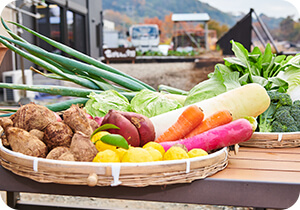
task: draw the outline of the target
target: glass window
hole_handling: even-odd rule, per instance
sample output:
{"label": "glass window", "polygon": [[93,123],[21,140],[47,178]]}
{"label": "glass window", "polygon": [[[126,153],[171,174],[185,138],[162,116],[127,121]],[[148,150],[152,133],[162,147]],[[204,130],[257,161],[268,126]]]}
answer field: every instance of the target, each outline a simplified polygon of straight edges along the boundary
{"label": "glass window", "polygon": [[[85,16],[77,13],[55,4],[48,3],[48,6],[37,6],[37,12],[41,14],[41,18],[38,21],[38,32],[52,39],[65,44],[86,54],[87,49],[86,40],[87,39],[86,34],[86,29]],[[39,46],[51,52],[54,52],[59,54],[63,53],[61,51],[53,47],[47,43],[39,39]]]}

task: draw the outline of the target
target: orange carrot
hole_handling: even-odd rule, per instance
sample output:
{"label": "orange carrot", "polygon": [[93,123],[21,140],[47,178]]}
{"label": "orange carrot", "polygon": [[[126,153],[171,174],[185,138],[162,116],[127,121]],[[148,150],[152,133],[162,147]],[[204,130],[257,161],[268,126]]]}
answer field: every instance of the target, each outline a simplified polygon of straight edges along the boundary
{"label": "orange carrot", "polygon": [[232,117],[231,113],[227,110],[220,110],[209,116],[205,119],[194,129],[183,138],[188,138],[196,135],[221,125],[231,122],[233,118]]}
{"label": "orange carrot", "polygon": [[197,126],[202,122],[204,118],[204,114],[202,110],[197,106],[195,105],[190,105],[192,106],[188,106],[178,118],[176,122],[170,127],[161,135],[155,140],[155,142],[159,142],[172,141],[178,140],[182,138],[189,133]]}

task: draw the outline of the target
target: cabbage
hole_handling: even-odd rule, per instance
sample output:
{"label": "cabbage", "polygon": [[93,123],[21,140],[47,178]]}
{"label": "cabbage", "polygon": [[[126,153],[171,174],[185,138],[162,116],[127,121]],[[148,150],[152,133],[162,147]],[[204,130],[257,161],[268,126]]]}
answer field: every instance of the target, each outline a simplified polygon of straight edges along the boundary
{"label": "cabbage", "polygon": [[[298,100],[300,100],[300,70],[299,66],[289,66],[284,72],[280,72],[278,75],[278,77],[286,81],[287,81],[288,85],[287,93],[290,95],[293,101]],[[300,57],[299,55],[298,57]]]}
{"label": "cabbage", "polygon": [[182,107],[182,105],[176,100],[171,99],[165,96],[162,93],[151,91],[147,89],[143,89],[135,95],[132,99],[130,103],[131,103],[132,110],[137,113],[142,114],[145,116],[149,117],[149,118],[160,114],[174,110]]}
{"label": "cabbage", "polygon": [[102,94],[97,94],[93,92],[87,97],[91,98],[86,102],[85,107],[86,112],[92,116],[95,117],[95,116],[102,117],[111,109],[122,111],[132,111],[131,108],[130,104],[127,98],[122,95],[116,91],[114,90],[108,90],[101,93]]}
{"label": "cabbage", "polygon": [[216,68],[212,75],[209,79],[199,83],[190,90],[185,101],[184,106],[188,105],[193,104],[200,101],[211,98],[220,94],[236,88],[240,86],[241,86],[239,82],[239,73],[237,72],[228,71],[227,67],[223,65],[218,65],[218,68]]}

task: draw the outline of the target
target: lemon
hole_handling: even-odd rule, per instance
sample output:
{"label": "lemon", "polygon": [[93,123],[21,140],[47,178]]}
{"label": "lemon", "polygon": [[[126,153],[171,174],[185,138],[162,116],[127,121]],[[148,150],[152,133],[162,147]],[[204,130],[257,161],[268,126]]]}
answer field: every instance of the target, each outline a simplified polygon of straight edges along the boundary
{"label": "lemon", "polygon": [[152,141],[147,143],[142,147],[145,148],[151,147],[158,150],[162,155],[163,156],[165,152],[164,148],[163,147],[163,146],[156,142],[154,142]]}
{"label": "lemon", "polygon": [[145,149],[150,153],[153,159],[153,161],[161,161],[163,156],[160,151],[152,147],[145,147],[147,148],[143,148]]}
{"label": "lemon", "polygon": [[98,152],[96,156],[94,157],[93,162],[120,162],[120,159],[118,155],[115,151],[109,150],[104,150],[106,151],[102,151]]}
{"label": "lemon", "polygon": [[97,133],[91,138],[91,141],[96,144],[95,145],[96,148],[99,152],[102,151],[109,149],[110,150],[116,150],[117,147],[112,145],[108,144],[105,143],[100,140],[101,138],[102,137],[111,133],[107,132],[108,131],[101,131]]}
{"label": "lemon", "polygon": [[151,155],[146,149],[139,147],[130,147],[129,149],[124,155],[121,161],[122,162],[149,162],[153,161],[153,159]]}
{"label": "lemon", "polygon": [[190,158],[201,156],[205,156],[209,154],[204,150],[202,149],[193,149],[189,151],[188,154]]}
{"label": "lemon", "polygon": [[95,133],[91,139],[91,140],[94,144],[95,142],[101,139],[101,137],[105,136],[103,135],[111,134],[109,132],[105,131],[99,131],[101,132],[97,132],[96,135]]}
{"label": "lemon", "polygon": [[96,149],[100,152],[100,151],[111,150],[115,151],[117,148],[116,146],[110,145],[105,143],[100,140],[99,140],[97,141],[96,141],[95,145]]}
{"label": "lemon", "polygon": [[116,151],[121,161],[125,153],[127,153],[127,149],[121,148],[117,148]]}
{"label": "lemon", "polygon": [[172,147],[165,152],[163,159],[166,160],[170,160],[185,159],[189,158],[188,154],[187,153],[183,148],[176,146],[174,147]]}

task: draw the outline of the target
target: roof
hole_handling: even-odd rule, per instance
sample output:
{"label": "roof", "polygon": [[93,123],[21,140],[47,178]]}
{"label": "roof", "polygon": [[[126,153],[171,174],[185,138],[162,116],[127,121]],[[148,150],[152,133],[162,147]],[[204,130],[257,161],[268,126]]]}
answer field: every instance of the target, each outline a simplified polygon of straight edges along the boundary
{"label": "roof", "polygon": [[206,13],[183,13],[179,14],[173,14],[172,17],[172,21],[176,22],[183,21],[198,21],[205,22],[210,20],[210,18],[208,14]]}

